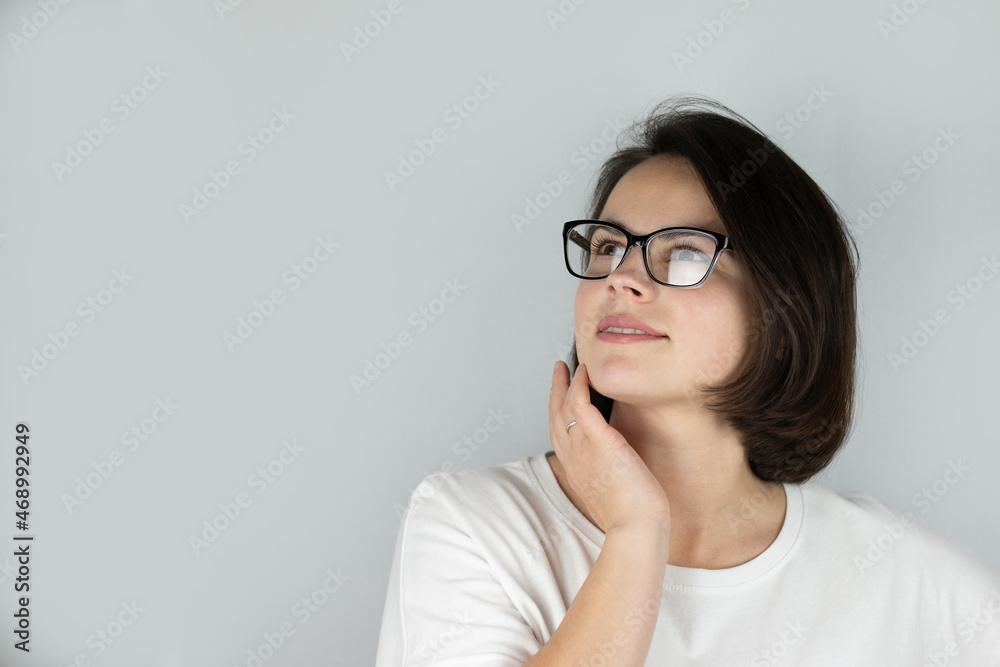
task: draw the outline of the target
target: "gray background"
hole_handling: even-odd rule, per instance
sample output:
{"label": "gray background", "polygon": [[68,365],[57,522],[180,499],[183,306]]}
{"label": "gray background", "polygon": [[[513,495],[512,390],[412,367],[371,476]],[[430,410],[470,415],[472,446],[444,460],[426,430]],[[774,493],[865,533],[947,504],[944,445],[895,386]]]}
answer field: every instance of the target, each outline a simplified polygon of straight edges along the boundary
{"label": "gray background", "polygon": [[[264,665],[372,664],[401,508],[422,477],[448,465],[465,470],[548,451],[547,402],[553,362],[568,356],[576,281],[564,271],[559,243],[561,222],[582,215],[592,175],[614,148],[598,140],[608,118],[629,122],[672,92],[715,96],[756,123],[809,172],[859,229],[862,360],[858,426],[842,454],[819,478],[836,490],[865,490],[890,505],[913,513],[996,569],[1000,568],[997,407],[1000,280],[974,282],[982,261],[1000,251],[996,170],[1000,6],[986,0],[922,4],[850,1],[823,5],[785,0],[563,3],[567,20],[549,24],[559,2],[401,2],[402,9],[349,63],[341,48],[388,3],[244,2],[223,13],[210,2],[70,2],[49,18],[39,2],[11,0],[0,7],[0,303],[2,450],[0,478],[4,555],[13,551],[14,426],[22,420],[32,427],[32,653],[15,652],[7,632],[0,651],[3,665],[66,665],[82,654],[96,665],[246,665],[247,653],[287,621],[296,631]],[[448,138],[392,192],[384,176],[439,127]],[[189,224],[179,210],[231,159],[242,169]],[[276,288],[286,300],[232,352],[223,338]],[[189,541],[243,492],[252,502],[197,556]],[[296,290],[281,277],[313,252],[319,236],[340,245]],[[270,122],[275,107],[295,116],[251,162],[238,147]],[[412,341],[359,392],[350,380],[403,332]],[[107,118],[114,127],[69,174],[52,167]],[[490,76],[499,84],[456,129],[443,115]],[[573,179],[527,226],[512,222],[564,169]],[[410,316],[439,297],[448,279],[466,287],[423,331]],[[134,601],[143,611],[99,656],[95,636]],[[25,381],[20,371],[72,322],[80,332]],[[342,584],[304,623],[296,602],[322,587],[330,570]],[[264,489],[250,477],[276,459],[292,438],[302,450]],[[455,447],[501,408],[511,417],[475,451]],[[116,451],[120,464],[78,505],[65,500]],[[856,222],[897,179],[906,187],[876,220]],[[13,613],[13,557],[0,557],[3,615]],[[151,435],[131,451],[120,435],[144,422]],[[148,66],[166,73],[155,89],[138,91]],[[159,398],[179,406],[161,424],[152,420]],[[113,296],[90,321],[78,303]],[[102,292],[123,267],[132,280],[117,293]],[[948,320],[926,337],[920,327],[941,309]],[[893,367],[905,339],[920,344],[912,358]],[[906,163],[926,150],[936,160],[923,172]],[[941,480],[952,463],[969,468],[953,485]],[[959,135],[941,154],[932,149],[939,132]],[[120,96],[144,99],[122,119]],[[956,285],[981,289],[959,307]],[[697,57],[679,66],[673,55],[690,47]],[[579,159],[586,145],[595,147],[595,161]],[[933,504],[917,497],[937,483]]]}

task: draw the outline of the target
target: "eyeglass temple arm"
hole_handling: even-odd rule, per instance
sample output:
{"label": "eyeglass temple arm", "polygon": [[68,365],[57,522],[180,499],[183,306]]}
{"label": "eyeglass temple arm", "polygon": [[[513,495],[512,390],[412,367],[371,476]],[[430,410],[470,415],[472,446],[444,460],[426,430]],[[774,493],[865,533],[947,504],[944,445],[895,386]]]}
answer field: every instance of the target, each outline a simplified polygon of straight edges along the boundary
{"label": "eyeglass temple arm", "polygon": [[591,246],[591,240],[578,233],[576,230],[571,230],[569,233],[569,239],[582,248],[589,250]]}
{"label": "eyeglass temple arm", "polygon": [[570,230],[569,235],[569,239],[575,243],[582,248],[586,249],[590,249],[590,241],[580,234],[575,230]]}
{"label": "eyeglass temple arm", "polygon": [[580,247],[586,250],[591,250],[591,241],[579,233],[575,230],[570,230],[569,235],[569,239]]}

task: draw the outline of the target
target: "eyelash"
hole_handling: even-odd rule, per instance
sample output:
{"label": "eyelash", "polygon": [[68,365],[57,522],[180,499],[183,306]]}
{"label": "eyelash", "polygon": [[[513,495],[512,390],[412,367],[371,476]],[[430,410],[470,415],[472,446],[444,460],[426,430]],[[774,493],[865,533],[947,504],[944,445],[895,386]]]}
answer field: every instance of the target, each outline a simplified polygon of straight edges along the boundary
{"label": "eyelash", "polygon": [[[616,241],[615,238],[609,236],[607,237],[594,237],[591,241],[591,251],[599,250],[602,247],[607,243]],[[703,254],[698,248],[687,244],[675,246],[674,250],[688,250],[696,253]]]}

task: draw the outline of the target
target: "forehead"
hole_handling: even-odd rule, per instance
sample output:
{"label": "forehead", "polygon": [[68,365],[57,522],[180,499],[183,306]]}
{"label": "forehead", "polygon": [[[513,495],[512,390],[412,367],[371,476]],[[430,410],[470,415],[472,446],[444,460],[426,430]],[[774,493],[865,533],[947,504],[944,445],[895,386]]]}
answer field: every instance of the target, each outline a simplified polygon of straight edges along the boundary
{"label": "forehead", "polygon": [[726,234],[725,228],[698,174],[690,162],[682,158],[660,155],[648,159],[628,171],[618,182],[610,194],[601,213],[601,218],[615,223],[636,234],[646,234],[666,227],[681,226],[693,226]]}

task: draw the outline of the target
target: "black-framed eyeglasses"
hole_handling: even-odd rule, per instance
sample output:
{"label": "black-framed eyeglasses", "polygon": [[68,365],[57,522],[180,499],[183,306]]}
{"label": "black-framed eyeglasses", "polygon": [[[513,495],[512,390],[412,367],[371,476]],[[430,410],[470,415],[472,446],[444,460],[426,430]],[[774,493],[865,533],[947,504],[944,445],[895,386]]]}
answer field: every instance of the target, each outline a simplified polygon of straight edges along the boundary
{"label": "black-framed eyeglasses", "polygon": [[652,280],[662,285],[683,288],[694,288],[704,283],[717,263],[722,250],[735,250],[729,237],[717,232],[691,227],[674,227],[662,229],[646,235],[634,235],[613,222],[594,220],[574,220],[563,225],[563,241],[566,266],[570,273],[578,278],[595,280],[607,277],[622,263],[629,250],[634,246],[640,247],[647,272]]}

